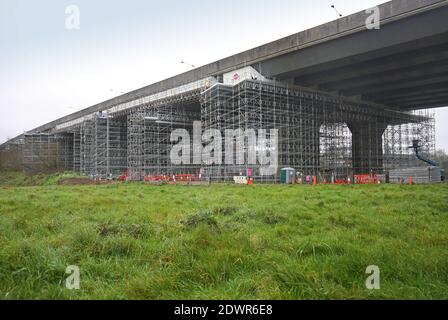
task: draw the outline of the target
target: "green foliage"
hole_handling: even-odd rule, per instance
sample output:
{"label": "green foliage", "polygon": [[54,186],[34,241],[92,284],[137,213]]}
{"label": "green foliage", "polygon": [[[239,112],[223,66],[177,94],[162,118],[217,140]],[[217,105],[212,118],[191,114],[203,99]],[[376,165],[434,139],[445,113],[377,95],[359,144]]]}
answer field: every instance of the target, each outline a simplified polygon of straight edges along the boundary
{"label": "green foliage", "polygon": [[[0,190],[0,299],[390,299],[448,299],[448,185],[418,186],[295,186],[271,186],[257,185],[253,187],[215,185],[200,187],[127,184],[76,186],[57,185],[61,176],[41,178],[35,187],[11,187],[30,184],[26,177],[16,177],[14,183],[8,182],[3,175]],[[71,264],[81,267],[81,291],[70,291],[65,288],[65,268]],[[370,265],[378,265],[381,271],[381,290],[370,291],[365,288],[366,268]]]}
{"label": "green foliage", "polygon": [[445,169],[446,172],[448,172],[448,155],[445,150],[437,150],[435,157],[435,159],[442,168]]}

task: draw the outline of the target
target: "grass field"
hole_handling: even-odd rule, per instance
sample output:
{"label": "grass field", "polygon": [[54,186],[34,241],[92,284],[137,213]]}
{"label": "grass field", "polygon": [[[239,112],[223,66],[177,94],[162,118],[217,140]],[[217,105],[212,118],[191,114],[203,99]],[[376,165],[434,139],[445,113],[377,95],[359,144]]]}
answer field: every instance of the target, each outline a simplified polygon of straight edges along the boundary
{"label": "grass field", "polygon": [[[244,187],[218,185],[207,187],[169,186],[152,186],[141,184],[123,184],[99,186],[59,186],[39,180],[42,185],[31,187],[6,186],[8,181],[3,177],[0,189],[0,298],[5,299],[406,299],[448,299],[448,185],[420,186],[319,186],[315,187],[265,186]],[[81,267],[81,289],[72,291],[65,288],[66,268],[69,264]],[[372,291],[365,289],[366,269],[370,265],[377,265],[381,271],[381,289]]]}

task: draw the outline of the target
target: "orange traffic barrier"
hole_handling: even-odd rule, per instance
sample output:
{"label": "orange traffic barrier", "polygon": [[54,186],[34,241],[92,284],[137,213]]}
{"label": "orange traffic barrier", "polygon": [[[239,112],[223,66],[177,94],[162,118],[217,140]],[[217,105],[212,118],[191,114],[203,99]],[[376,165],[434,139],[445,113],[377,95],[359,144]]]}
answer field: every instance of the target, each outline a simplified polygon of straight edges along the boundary
{"label": "orange traffic barrier", "polygon": [[354,175],[355,183],[356,184],[378,184],[379,180],[380,181],[377,175],[373,174],[365,174],[363,175]]}

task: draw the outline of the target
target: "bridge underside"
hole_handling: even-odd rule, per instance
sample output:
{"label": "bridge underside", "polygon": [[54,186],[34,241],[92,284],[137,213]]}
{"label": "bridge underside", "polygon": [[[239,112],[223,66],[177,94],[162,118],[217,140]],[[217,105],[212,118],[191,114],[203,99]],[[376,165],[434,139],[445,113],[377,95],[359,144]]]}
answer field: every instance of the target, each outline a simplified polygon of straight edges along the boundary
{"label": "bridge underside", "polygon": [[357,97],[363,100],[379,103],[402,110],[411,110],[442,107],[448,106],[448,31],[448,5],[437,9],[417,14],[395,22],[382,24],[380,30],[368,30],[356,33],[301,49],[254,65],[260,72],[269,77],[320,90],[341,94],[347,97]]}
{"label": "bridge underside", "polygon": [[[260,181],[276,181],[279,177],[279,170],[270,176],[261,176],[259,165],[216,164],[208,165],[191,164],[173,165],[170,159],[170,151],[174,143],[169,140],[174,129],[186,129],[193,138],[193,121],[201,121],[203,132],[208,129],[219,129],[224,135],[225,129],[267,129],[278,129],[278,168],[291,167],[306,175],[316,175],[323,181],[334,179],[346,179],[354,174],[383,173],[391,168],[414,166],[419,164],[409,147],[414,139],[421,140],[423,154],[431,154],[434,150],[434,119],[427,114],[398,111],[354,100],[339,98],[329,94],[276,82],[246,80],[234,86],[218,84],[184,98],[179,97],[112,114],[101,113],[79,124],[59,132],[26,135],[17,148],[21,152],[23,165],[27,170],[35,172],[58,170],[71,170],[97,178],[118,177],[126,172],[131,180],[140,180],[149,176],[184,174],[200,174],[204,178],[209,177],[216,181],[231,180],[234,176],[245,175],[248,170]],[[225,157],[225,145],[222,149]]]}

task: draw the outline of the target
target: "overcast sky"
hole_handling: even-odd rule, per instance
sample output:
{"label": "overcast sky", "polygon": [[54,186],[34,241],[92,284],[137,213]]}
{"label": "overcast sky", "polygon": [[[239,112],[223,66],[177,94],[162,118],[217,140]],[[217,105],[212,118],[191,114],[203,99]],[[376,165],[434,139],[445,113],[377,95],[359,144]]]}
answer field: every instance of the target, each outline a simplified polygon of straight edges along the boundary
{"label": "overcast sky", "polygon": [[[38,0],[0,0],[0,142],[60,117],[103,101],[125,92],[139,88],[188,70],[188,66],[181,64],[181,60],[199,66],[335,19],[337,15],[330,6],[334,3],[341,14],[348,15],[387,1],[375,0],[229,0],[223,1],[175,0],[128,0],[124,1],[102,0]],[[448,126],[442,124],[448,122],[448,108],[437,110],[437,147],[448,150]],[[67,30],[65,25],[66,15],[65,10],[68,5],[77,5],[80,9],[80,30]]]}

